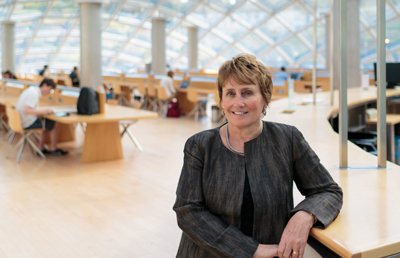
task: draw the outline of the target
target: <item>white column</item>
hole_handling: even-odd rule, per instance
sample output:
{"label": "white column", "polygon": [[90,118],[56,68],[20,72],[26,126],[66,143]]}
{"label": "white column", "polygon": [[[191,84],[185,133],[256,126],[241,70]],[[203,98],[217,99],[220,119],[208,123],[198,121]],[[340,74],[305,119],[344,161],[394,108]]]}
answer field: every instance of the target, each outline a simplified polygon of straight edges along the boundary
{"label": "white column", "polygon": [[347,45],[348,57],[348,88],[357,87],[361,87],[361,77],[360,58],[361,60],[360,51],[360,31],[359,27],[360,25],[359,4],[359,0],[346,0],[347,10],[347,20],[352,22],[348,22],[347,27],[347,36],[348,40]]}
{"label": "white column", "polygon": [[14,34],[15,28],[15,23],[11,21],[3,21],[2,24],[1,42],[2,48],[2,64],[1,71],[4,71],[9,70],[13,73],[15,73],[15,38]]}
{"label": "white column", "polygon": [[340,21],[340,5],[339,1],[334,0],[336,1],[333,1],[332,22],[331,31],[332,29],[331,35],[332,33],[332,65],[332,69],[333,71],[331,75],[332,84],[334,89],[338,89],[339,85],[340,71],[339,72],[340,66],[339,60],[340,54],[340,25],[339,27]]}
{"label": "white column", "polygon": [[[385,31],[386,25],[385,0],[376,0],[377,8],[377,58],[378,96],[377,100],[378,118],[377,130],[378,134],[378,167],[382,168],[386,168],[387,152],[387,137],[386,114],[386,48],[384,41],[386,37]],[[390,139],[392,146],[395,144],[394,139]],[[392,149],[392,157],[393,155],[393,147]],[[393,162],[395,160],[390,160]]]}
{"label": "white column", "polygon": [[348,111],[347,100],[348,78],[348,41],[352,38],[348,38],[348,26],[349,24],[348,19],[347,0],[340,0],[340,78],[339,101],[339,142],[340,146],[339,151],[339,163],[340,168],[348,168]]}
{"label": "white column", "polygon": [[81,86],[87,86],[95,89],[98,86],[102,84],[102,52],[101,21],[101,8],[102,0],[78,0],[80,7],[80,51],[81,57],[80,72]]}
{"label": "white column", "polygon": [[165,19],[160,17],[154,17],[152,20],[152,74],[165,74],[166,60],[166,42],[165,23]]}
{"label": "white column", "polygon": [[318,53],[317,46],[317,1],[314,1],[313,16],[313,59],[312,78],[312,87],[313,101],[313,105],[316,105],[316,94],[317,74],[317,57]]}
{"label": "white column", "polygon": [[326,60],[325,64],[327,72],[328,71],[330,71],[332,60],[332,56],[330,55],[331,43],[331,36],[332,38],[331,31],[331,17],[332,17],[331,13],[326,13],[325,16],[325,29],[326,33],[325,38],[325,52]]}
{"label": "white column", "polygon": [[198,68],[198,27],[194,26],[190,26],[189,28],[188,26],[188,68],[193,70],[197,70]]}

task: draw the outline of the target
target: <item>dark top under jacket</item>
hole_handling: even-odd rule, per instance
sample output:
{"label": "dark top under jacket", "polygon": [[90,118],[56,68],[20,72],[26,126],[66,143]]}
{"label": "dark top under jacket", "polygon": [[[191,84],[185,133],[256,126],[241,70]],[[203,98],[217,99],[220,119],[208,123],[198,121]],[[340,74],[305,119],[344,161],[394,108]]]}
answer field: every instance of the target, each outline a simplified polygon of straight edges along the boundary
{"label": "dark top under jacket", "polygon": [[[217,128],[198,133],[187,140],[184,150],[184,162],[176,193],[177,197],[174,206],[179,226],[183,231],[177,257],[182,258],[205,258],[220,257],[251,258],[259,243],[266,244],[278,244],[284,229],[289,219],[296,211],[303,210],[312,213],[318,218],[317,225],[324,228],[333,221],[340,211],[342,204],[342,192],[340,187],[335,183],[314,152],[309,146],[300,132],[294,126],[268,122],[263,122],[263,131],[257,138],[245,143],[244,156],[233,153],[223,145]],[[246,171],[247,171],[254,207],[253,237],[247,236],[240,231],[241,225],[241,210]],[[295,207],[293,203],[293,182],[306,198]]]}

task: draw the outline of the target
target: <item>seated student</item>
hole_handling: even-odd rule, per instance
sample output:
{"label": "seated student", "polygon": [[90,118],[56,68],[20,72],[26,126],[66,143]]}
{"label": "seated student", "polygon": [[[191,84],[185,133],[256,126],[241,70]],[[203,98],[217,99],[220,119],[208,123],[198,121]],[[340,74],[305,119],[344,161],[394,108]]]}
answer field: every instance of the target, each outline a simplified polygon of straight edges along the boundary
{"label": "seated student", "polygon": [[[39,100],[41,96],[45,96],[50,94],[53,89],[57,88],[55,82],[51,79],[43,79],[39,86],[39,87],[32,86],[22,92],[16,104],[16,108],[19,113],[21,117],[22,126],[26,129],[43,129],[42,136],[39,147],[44,155],[52,155],[59,156],[67,154],[68,152],[64,150],[57,148],[57,130],[55,121],[47,119],[42,120],[40,116],[48,115],[54,112],[50,109],[38,109]],[[45,144],[49,141],[48,149],[45,148]]]}
{"label": "seated student", "polygon": [[10,70],[8,70],[4,72],[3,71],[2,75],[4,79],[12,79],[16,80],[17,78]]}
{"label": "seated student", "polygon": [[174,86],[173,80],[174,72],[172,71],[168,71],[167,73],[167,77],[165,77],[161,80],[160,85],[162,87],[166,88],[167,95],[171,98],[175,96],[176,92],[176,90]]}

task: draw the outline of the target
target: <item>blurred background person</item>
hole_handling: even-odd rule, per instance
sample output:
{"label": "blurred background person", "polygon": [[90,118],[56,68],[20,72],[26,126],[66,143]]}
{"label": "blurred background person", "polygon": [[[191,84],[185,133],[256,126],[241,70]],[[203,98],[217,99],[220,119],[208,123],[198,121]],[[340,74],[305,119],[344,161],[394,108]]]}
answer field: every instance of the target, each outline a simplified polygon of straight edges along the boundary
{"label": "blurred background person", "polygon": [[44,68],[39,71],[39,75],[45,77],[43,78],[47,78],[49,76],[49,72],[48,65],[44,65],[43,67]]}
{"label": "blurred background person", "polygon": [[165,88],[167,93],[168,97],[171,98],[175,97],[176,93],[176,89],[175,89],[173,80],[174,72],[170,70],[167,72],[167,76],[162,79],[160,83],[160,86]]}
{"label": "blurred background person", "polygon": [[80,87],[80,83],[79,74],[78,68],[75,66],[69,75],[69,78],[70,76],[72,86],[76,87]]}

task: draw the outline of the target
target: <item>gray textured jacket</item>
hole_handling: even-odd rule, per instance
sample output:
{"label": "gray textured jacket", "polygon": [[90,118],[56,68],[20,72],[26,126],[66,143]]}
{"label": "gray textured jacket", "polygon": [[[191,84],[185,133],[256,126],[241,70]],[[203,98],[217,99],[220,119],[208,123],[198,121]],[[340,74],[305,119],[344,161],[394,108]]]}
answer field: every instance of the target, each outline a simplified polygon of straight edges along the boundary
{"label": "gray textured jacket", "polygon": [[[226,148],[223,144],[219,134],[219,127],[196,134],[187,140],[184,150],[184,162],[177,190],[177,196],[174,208],[179,226],[183,231],[182,237],[177,256],[181,258],[242,257],[251,258],[259,243],[268,244],[278,244],[284,229],[289,219],[296,211],[303,210],[313,213],[317,217],[319,226],[325,227],[333,221],[340,211],[342,204],[342,190],[332,179],[302,135],[295,127],[278,123],[264,122],[263,132],[256,138],[245,143],[245,156],[235,154]],[[245,178],[245,171],[247,171],[254,204],[254,214],[253,239],[245,235],[239,230]],[[294,208],[293,201],[293,182],[306,198]]]}

